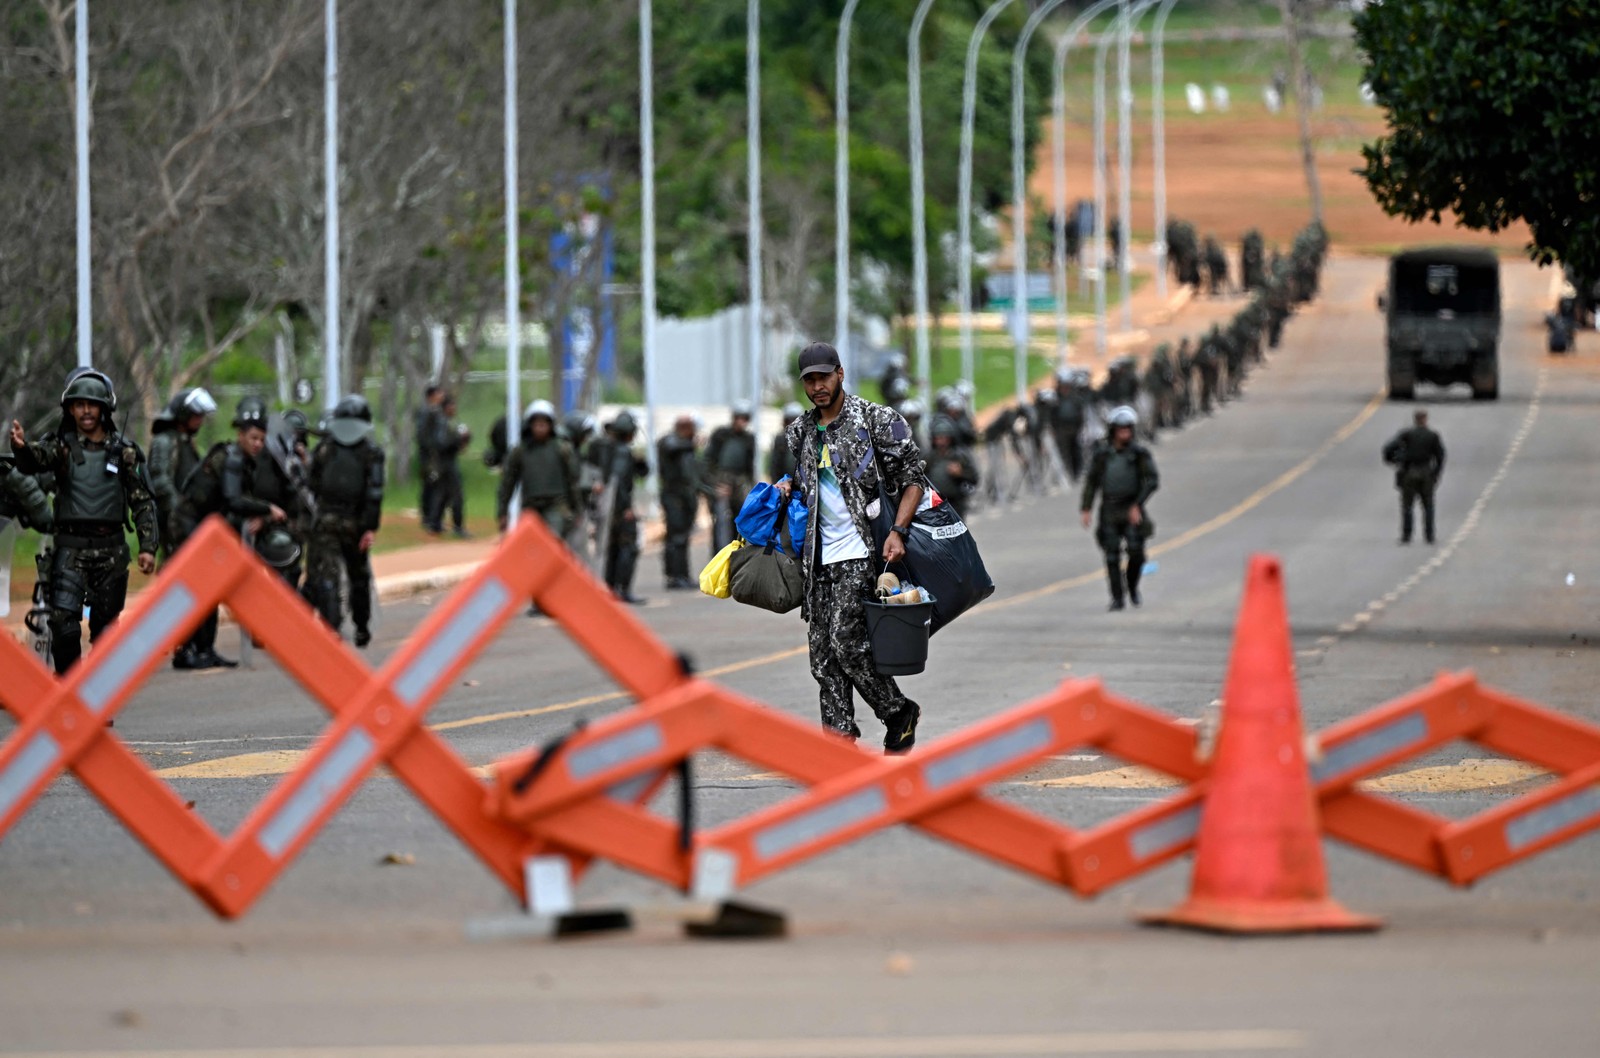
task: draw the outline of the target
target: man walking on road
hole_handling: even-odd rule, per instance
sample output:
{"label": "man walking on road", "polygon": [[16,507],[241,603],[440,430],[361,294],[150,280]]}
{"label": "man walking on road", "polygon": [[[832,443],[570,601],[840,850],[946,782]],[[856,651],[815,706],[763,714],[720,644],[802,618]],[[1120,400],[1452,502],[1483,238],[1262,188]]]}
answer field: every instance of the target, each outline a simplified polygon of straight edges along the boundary
{"label": "man walking on road", "polygon": [[1439,435],[1428,427],[1427,411],[1418,410],[1414,414],[1414,425],[1398,434],[1385,445],[1382,453],[1385,462],[1396,467],[1395,484],[1400,493],[1401,507],[1401,544],[1409,544],[1413,534],[1413,508],[1418,500],[1422,504],[1424,520],[1424,538],[1429,545],[1435,542],[1435,491],[1445,465],[1445,450]]}
{"label": "man walking on road", "polygon": [[[1125,598],[1136,607],[1140,605],[1139,583],[1145,560],[1145,542],[1155,530],[1145,510],[1146,502],[1160,485],[1156,465],[1150,452],[1134,438],[1138,414],[1129,406],[1116,407],[1108,417],[1109,437],[1095,446],[1086,475],[1080,506],[1083,528],[1089,528],[1096,494],[1101,497],[1096,539],[1104,553],[1113,611],[1125,609]],[[1126,571],[1122,568],[1121,553],[1126,544]]]}
{"label": "man walking on road", "polygon": [[822,723],[852,740],[859,737],[852,692],[859,692],[886,728],[885,753],[903,753],[912,748],[921,709],[874,668],[863,603],[873,588],[877,571],[870,507],[880,502],[879,487],[899,500],[892,528],[881,548],[882,564],[902,559],[911,522],[923,495],[925,463],[905,419],[892,409],[844,392],[844,375],[836,349],[821,342],[808,345],[799,356],[799,371],[812,408],[791,425],[786,435],[797,466],[797,479],[777,485],[786,501],[792,488],[800,488],[810,512],[802,559],[807,588],[801,616],[809,622],[810,670],[819,687]]}

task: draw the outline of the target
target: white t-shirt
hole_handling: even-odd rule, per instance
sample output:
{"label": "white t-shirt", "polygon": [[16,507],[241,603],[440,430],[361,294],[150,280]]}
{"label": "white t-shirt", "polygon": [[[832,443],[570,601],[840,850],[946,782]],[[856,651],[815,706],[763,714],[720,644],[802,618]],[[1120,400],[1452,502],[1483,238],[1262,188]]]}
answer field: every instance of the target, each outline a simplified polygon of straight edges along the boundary
{"label": "white t-shirt", "polygon": [[822,550],[821,560],[824,565],[870,557],[870,553],[856,528],[849,509],[844,500],[832,465],[830,445],[824,442],[819,445],[818,494],[817,512],[820,519],[819,528]]}

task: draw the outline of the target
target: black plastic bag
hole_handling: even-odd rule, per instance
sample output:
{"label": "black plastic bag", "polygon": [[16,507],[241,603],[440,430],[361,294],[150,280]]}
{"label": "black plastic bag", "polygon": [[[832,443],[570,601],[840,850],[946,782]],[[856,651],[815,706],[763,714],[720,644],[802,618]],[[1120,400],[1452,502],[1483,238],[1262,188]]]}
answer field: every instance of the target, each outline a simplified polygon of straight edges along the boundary
{"label": "black plastic bag", "polygon": [[[994,593],[995,586],[986,569],[972,534],[953,506],[941,498],[941,502],[918,511],[912,520],[910,536],[905,541],[906,553],[900,564],[906,572],[902,579],[929,591],[934,599],[930,635]],[[872,523],[879,551],[891,528],[899,506],[879,483],[879,512]]]}

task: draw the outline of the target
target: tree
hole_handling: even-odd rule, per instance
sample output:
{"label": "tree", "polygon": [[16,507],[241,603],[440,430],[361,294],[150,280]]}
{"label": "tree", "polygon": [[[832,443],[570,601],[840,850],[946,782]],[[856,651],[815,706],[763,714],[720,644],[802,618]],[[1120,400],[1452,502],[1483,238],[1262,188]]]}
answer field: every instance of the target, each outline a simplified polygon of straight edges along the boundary
{"label": "tree", "polygon": [[1358,42],[1366,58],[1368,80],[1379,104],[1388,111],[1388,134],[1365,148],[1362,174],[1385,212],[1416,222],[1453,213],[1466,228],[1495,232],[1521,219],[1531,227],[1530,255],[1543,265],[1559,259],[1585,276],[1600,276],[1600,96],[1593,89],[1600,66],[1600,3],[1595,0],[1387,0],[1369,5],[1355,20]]}

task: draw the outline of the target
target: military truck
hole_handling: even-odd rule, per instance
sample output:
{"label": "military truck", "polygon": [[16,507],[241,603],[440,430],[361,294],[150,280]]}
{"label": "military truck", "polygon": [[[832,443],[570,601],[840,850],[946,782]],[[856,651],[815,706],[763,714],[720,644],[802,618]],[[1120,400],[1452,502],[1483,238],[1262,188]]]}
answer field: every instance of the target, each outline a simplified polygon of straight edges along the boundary
{"label": "military truck", "polygon": [[1392,400],[1412,400],[1417,381],[1447,386],[1460,382],[1471,386],[1474,400],[1497,400],[1499,387],[1498,348],[1501,321],[1499,261],[1491,251],[1476,248],[1440,247],[1410,250],[1391,257],[1386,291],[1380,299],[1386,318],[1388,396]]}

